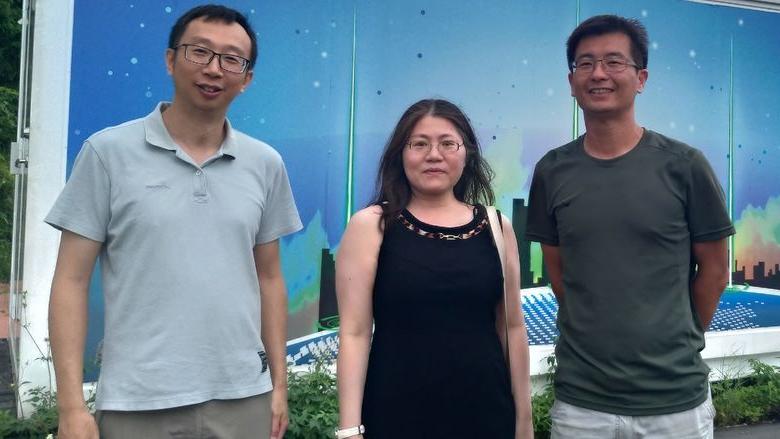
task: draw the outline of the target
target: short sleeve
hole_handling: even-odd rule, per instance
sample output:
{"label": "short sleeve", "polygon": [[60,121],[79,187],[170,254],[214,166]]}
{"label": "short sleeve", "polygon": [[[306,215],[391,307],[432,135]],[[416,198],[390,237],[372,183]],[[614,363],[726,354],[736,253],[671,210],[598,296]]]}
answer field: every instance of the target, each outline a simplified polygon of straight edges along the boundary
{"label": "short sleeve", "polygon": [[711,166],[700,151],[694,150],[690,159],[690,169],[688,186],[686,211],[692,240],[696,242],[719,240],[736,232],[728,215],[724,193]]}
{"label": "short sleeve", "polygon": [[555,246],[559,245],[556,219],[550,208],[550,198],[547,190],[546,177],[539,163],[535,169],[530,188],[528,214],[525,235],[528,240]]}
{"label": "short sleeve", "polygon": [[110,216],[110,178],[97,152],[87,140],[76,158],[70,177],[54,205],[43,221],[60,230],[67,230],[92,240],[100,242],[105,242]]}
{"label": "short sleeve", "polygon": [[267,202],[262,213],[260,228],[255,239],[256,245],[270,242],[302,229],[302,224],[295,203],[285,166],[280,159],[278,167],[267,189]]}

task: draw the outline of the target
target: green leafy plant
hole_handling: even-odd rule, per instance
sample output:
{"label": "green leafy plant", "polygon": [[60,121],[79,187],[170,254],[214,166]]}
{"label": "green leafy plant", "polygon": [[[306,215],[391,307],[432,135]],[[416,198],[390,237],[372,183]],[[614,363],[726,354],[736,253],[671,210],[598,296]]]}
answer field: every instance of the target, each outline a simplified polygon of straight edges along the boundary
{"label": "green leafy plant", "polygon": [[550,410],[554,402],[554,394],[552,386],[546,385],[543,392],[533,395],[532,400],[532,417],[536,439],[546,439],[550,437],[551,427],[551,423]]}
{"label": "green leafy plant", "polygon": [[49,390],[42,387],[37,387],[28,391],[29,398],[27,401],[33,405],[34,411],[30,417],[18,419],[14,414],[7,411],[0,411],[0,438],[17,438],[21,439],[26,438],[41,438],[51,433],[56,433],[58,425],[58,419],[55,394]]}
{"label": "green leafy plant", "polygon": [[741,378],[727,379],[712,384],[713,402],[716,409],[716,415],[715,422],[716,426],[728,426],[742,424],[751,424],[759,422],[780,420],[780,368],[772,366],[757,360],[751,359],[749,363],[752,370],[751,374]]}
{"label": "green leafy plant", "polygon": [[288,369],[290,424],[285,438],[292,439],[317,439],[332,437],[334,430],[338,423],[338,405],[336,377],[330,366],[333,361],[333,355],[322,355],[317,357],[308,371],[293,371]]}

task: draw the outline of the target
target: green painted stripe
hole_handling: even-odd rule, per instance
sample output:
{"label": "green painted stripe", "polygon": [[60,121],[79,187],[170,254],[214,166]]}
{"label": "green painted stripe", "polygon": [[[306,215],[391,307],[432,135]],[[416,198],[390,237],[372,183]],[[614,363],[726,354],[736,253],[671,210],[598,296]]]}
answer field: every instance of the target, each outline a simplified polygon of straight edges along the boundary
{"label": "green painted stripe", "polygon": [[[733,70],[734,66],[734,38],[732,34],[730,41],[729,76],[728,131],[728,146],[729,150],[728,165],[728,214],[733,224],[734,221],[734,161],[735,159],[734,142],[734,74]],[[736,268],[736,264],[734,250],[734,241],[735,235],[730,235],[728,242],[728,248],[730,268],[729,273],[729,285],[732,286],[732,273]]]}
{"label": "green painted stripe", "polygon": [[348,143],[347,181],[346,196],[346,221],[348,223],[354,210],[354,155],[355,123],[356,79],[356,43],[357,39],[356,32],[356,8],[353,12],[353,30],[352,47],[351,70],[350,98],[349,103],[349,120]]}

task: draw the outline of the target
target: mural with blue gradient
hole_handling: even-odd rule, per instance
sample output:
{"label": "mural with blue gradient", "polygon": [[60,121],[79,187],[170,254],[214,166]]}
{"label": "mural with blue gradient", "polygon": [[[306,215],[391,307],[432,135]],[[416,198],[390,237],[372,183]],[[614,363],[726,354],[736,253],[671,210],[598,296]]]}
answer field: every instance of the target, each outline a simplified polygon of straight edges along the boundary
{"label": "mural with blue gradient", "polygon": [[[234,0],[229,5],[247,14],[258,34],[260,54],[252,86],[234,102],[228,115],[236,128],[272,144],[284,157],[305,229],[282,240],[283,269],[289,286],[291,338],[313,332],[333,314],[332,260],[350,213],[364,206],[371,197],[379,155],[390,132],[403,110],[417,99],[434,96],[447,98],[462,106],[474,124],[486,156],[494,168],[498,208],[519,220],[534,164],[549,149],[567,142],[585,128],[569,94],[564,42],[578,21],[595,14],[612,13],[639,18],[647,26],[651,41],[648,86],[637,102],[637,119],[645,126],[703,149],[733,202],[732,213],[738,232],[733,242],[734,282],[780,289],[780,198],[780,139],[780,82],[780,48],[774,40],[780,24],[779,14],[677,1],[604,0],[514,1],[478,2],[454,0],[374,0],[268,1]],[[69,168],[86,137],[103,128],[148,114],[158,101],[170,99],[173,86],[165,71],[164,56],[169,31],[176,18],[199,2],[180,0],[75,0],[68,150]],[[98,277],[93,280],[87,358],[94,358],[102,331],[102,296]],[[538,246],[528,244],[523,256],[524,286],[546,285]],[[763,322],[778,326],[780,314],[775,306]],[[554,303],[548,303],[539,310],[554,315]],[[537,339],[546,344],[550,323]],[[526,306],[545,298],[527,297]],[[728,293],[720,304],[728,308]]]}

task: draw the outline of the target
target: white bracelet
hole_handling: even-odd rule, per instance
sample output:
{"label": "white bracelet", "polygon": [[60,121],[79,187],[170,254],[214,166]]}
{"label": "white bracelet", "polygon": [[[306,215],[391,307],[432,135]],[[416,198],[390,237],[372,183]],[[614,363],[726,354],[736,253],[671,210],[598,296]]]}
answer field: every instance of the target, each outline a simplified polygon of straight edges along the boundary
{"label": "white bracelet", "polygon": [[361,424],[362,425],[341,429],[335,429],[335,439],[344,439],[352,437],[361,434],[365,433],[365,427]]}

